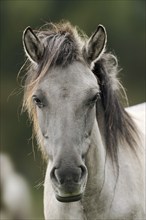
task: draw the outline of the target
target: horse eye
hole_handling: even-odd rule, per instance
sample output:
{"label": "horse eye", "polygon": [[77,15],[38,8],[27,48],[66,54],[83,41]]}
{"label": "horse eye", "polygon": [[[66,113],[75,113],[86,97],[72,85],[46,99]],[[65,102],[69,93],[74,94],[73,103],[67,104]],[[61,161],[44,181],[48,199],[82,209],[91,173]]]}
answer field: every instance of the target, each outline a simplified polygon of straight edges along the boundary
{"label": "horse eye", "polygon": [[95,104],[99,97],[100,97],[99,93],[97,93],[97,94],[93,96],[90,100],[90,104]]}
{"label": "horse eye", "polygon": [[33,98],[33,102],[40,108],[44,107],[43,103],[42,102],[38,97],[34,95]]}

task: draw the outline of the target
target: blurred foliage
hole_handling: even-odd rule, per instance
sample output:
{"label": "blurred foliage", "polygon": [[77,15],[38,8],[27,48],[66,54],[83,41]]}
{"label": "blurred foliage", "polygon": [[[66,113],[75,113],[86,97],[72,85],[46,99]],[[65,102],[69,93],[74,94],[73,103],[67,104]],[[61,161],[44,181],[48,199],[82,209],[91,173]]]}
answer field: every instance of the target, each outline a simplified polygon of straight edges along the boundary
{"label": "blurred foliage", "polygon": [[[17,170],[23,174],[27,179],[31,186],[34,199],[34,208],[35,210],[34,219],[43,218],[43,200],[42,202],[43,186],[36,190],[38,184],[43,181],[45,170],[44,166],[39,154],[35,143],[34,150],[32,150],[31,135],[31,127],[26,114],[21,114],[21,106],[23,93],[14,92],[20,86],[16,79],[19,71],[25,60],[21,39],[23,30],[29,25],[33,28],[37,28],[41,26],[46,22],[50,21],[55,22],[65,19],[78,26],[82,29],[89,35],[95,30],[98,24],[102,24],[106,27],[108,35],[108,49],[115,53],[119,59],[119,64],[122,69],[120,76],[129,98],[130,105],[145,101],[145,62],[146,58],[145,53],[145,29],[146,25],[145,0],[65,0],[50,0],[46,1],[40,0],[1,0],[0,3],[0,62],[0,81],[1,119],[1,151],[7,152],[12,158],[17,166]],[[35,159],[32,152],[35,151]]]}

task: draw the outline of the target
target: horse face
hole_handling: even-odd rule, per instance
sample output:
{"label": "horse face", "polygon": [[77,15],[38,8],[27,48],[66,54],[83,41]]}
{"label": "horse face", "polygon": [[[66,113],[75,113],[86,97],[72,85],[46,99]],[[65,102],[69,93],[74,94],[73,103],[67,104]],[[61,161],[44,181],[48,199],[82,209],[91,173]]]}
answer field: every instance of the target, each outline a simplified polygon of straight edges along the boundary
{"label": "horse face", "polygon": [[95,118],[95,105],[99,92],[97,81],[94,75],[87,66],[75,61],[74,63],[62,69],[57,67],[50,71],[41,81],[37,89],[34,93],[32,98],[34,103],[36,106],[37,118],[39,125],[42,141],[50,159],[52,166],[50,173],[50,178],[58,200],[64,202],[75,201],[80,199],[84,191],[87,180],[87,169],[85,163],[85,156],[87,153],[90,146],[90,139]]}
{"label": "horse face", "polygon": [[[49,157],[50,176],[51,182],[56,194],[56,198],[60,201],[67,202],[79,200],[84,191],[86,185],[88,172],[85,163],[85,156],[89,150],[92,130],[96,116],[95,109],[95,104],[99,93],[99,89],[96,78],[89,68],[92,62],[98,60],[104,51],[107,38],[105,28],[100,24],[97,29],[87,41],[81,43],[73,30],[69,32],[67,27],[65,35],[64,30],[52,36],[50,31],[46,39],[46,34],[40,35],[40,37],[35,34],[29,26],[23,33],[23,43],[26,54],[35,69],[35,67],[40,66],[47,54],[48,54],[46,63],[54,62],[51,68],[49,68],[47,74],[47,65],[45,68],[45,75],[39,79],[36,91],[34,88],[32,96],[33,101],[36,106],[36,120],[38,123],[39,132],[37,129],[42,144],[46,150]],[[50,48],[52,48],[53,52],[52,54]],[[64,65],[66,60],[69,61]],[[42,35],[45,38],[42,40]],[[60,53],[58,53],[59,49],[60,47]]]}

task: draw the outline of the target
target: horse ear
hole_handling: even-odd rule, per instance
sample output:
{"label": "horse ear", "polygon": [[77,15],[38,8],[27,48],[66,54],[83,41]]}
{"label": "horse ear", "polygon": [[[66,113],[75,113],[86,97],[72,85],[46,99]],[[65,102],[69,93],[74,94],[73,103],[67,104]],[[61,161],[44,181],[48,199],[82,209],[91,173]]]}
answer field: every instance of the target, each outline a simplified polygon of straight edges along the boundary
{"label": "horse ear", "polygon": [[23,35],[23,44],[25,52],[28,58],[33,62],[34,62],[38,63],[41,59],[44,53],[44,45],[40,42],[39,38],[38,38],[30,27],[28,27],[24,30]]}
{"label": "horse ear", "polygon": [[104,51],[106,46],[107,38],[106,30],[105,30],[104,26],[100,25],[97,28],[97,29],[91,36],[85,45],[83,49],[83,55],[87,62],[90,63],[93,61],[98,60],[100,56],[101,56]]}

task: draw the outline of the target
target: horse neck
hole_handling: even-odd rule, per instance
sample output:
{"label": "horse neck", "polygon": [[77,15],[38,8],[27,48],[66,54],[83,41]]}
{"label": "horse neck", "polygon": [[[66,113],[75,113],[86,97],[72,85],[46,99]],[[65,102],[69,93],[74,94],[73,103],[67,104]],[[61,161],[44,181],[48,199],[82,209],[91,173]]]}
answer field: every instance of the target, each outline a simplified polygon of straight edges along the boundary
{"label": "horse neck", "polygon": [[[99,218],[99,219],[103,218],[103,213],[105,213],[107,208],[107,210],[109,210],[112,202],[112,198],[114,198],[109,195],[114,195],[111,193],[114,193],[114,188],[116,180],[113,174],[112,164],[108,157],[106,153],[105,138],[105,124],[103,110],[101,105],[98,110],[97,118],[96,119],[93,128],[91,136],[91,144],[88,152],[86,158],[86,164],[88,171],[88,179],[83,199],[82,200],[83,209],[88,220],[89,219],[95,219],[95,216]],[[100,217],[100,212],[102,212]],[[109,175],[110,177],[110,182],[109,179]]]}
{"label": "horse neck", "polygon": [[86,164],[88,171],[88,177],[87,188],[86,186],[87,191],[91,191],[90,190],[98,196],[98,195],[101,191],[102,187],[104,183],[105,173],[105,164],[106,156],[104,136],[104,119],[102,113],[99,116],[100,120],[96,119],[94,124],[91,137],[91,142],[90,146],[86,159]]}
{"label": "horse neck", "polygon": [[101,103],[99,103],[97,107],[97,117],[96,117],[92,132],[91,138],[91,142],[89,150],[87,154],[86,160],[86,164],[88,171],[88,179],[86,189],[87,196],[91,194],[91,192],[98,198],[103,188],[103,186],[108,185],[107,178],[107,177],[112,175],[115,182],[116,176],[114,172],[112,161],[109,158],[106,151],[106,143],[105,130],[105,126],[104,111]]}

